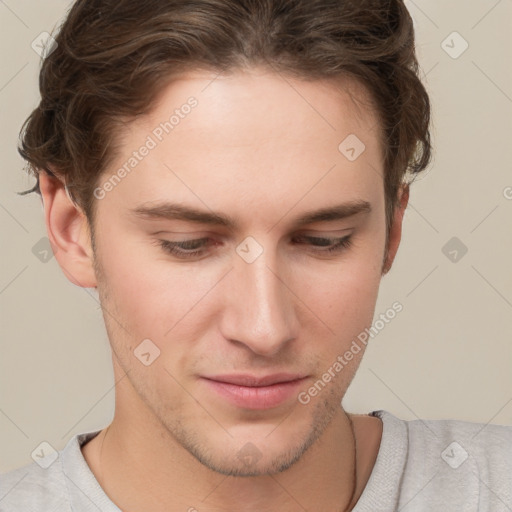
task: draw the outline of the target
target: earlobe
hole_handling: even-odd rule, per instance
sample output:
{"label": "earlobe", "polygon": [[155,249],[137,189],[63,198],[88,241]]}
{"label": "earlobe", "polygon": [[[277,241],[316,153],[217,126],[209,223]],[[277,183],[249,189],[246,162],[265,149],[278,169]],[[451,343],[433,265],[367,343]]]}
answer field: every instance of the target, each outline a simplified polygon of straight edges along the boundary
{"label": "earlobe", "polygon": [[409,184],[405,184],[400,187],[399,194],[399,206],[395,209],[389,235],[388,247],[386,256],[382,271],[383,275],[387,274],[391,268],[397,252],[401,239],[403,219],[409,198]]}
{"label": "earlobe", "polygon": [[88,222],[84,213],[71,200],[63,182],[43,171],[39,176],[40,187],[44,210],[45,222],[49,238],[55,257],[67,278],[75,285],[85,288],[92,288],[97,286],[93,262],[93,255]]}

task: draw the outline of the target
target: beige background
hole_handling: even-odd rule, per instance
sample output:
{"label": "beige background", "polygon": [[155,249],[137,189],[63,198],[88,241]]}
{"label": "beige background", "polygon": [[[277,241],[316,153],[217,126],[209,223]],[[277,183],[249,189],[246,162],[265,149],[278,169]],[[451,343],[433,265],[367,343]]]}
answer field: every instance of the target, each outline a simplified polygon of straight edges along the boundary
{"label": "beige background", "polygon": [[[349,411],[364,413],[383,408],[405,419],[428,418],[450,418],[512,425],[512,162],[512,0],[417,0],[406,2],[416,24],[418,54],[433,105],[435,158],[428,172],[413,185],[410,204],[406,214],[402,244],[393,270],[383,279],[375,317],[399,300],[405,309],[373,339],[344,404]],[[0,472],[31,462],[31,452],[44,440],[60,450],[74,433],[102,428],[110,421],[114,402],[113,378],[108,344],[96,296],[67,282],[54,257],[44,264],[32,252],[35,245],[46,235],[40,199],[34,195],[20,197],[14,193],[31,187],[34,181],[23,173],[23,162],[16,152],[17,136],[22,123],[38,102],[37,84],[39,57],[30,45],[43,31],[51,32],[70,4],[60,0],[1,0],[0,5],[0,76],[1,160],[0,217],[2,240],[0,279],[1,332],[0,383]],[[441,250],[455,236],[469,249],[455,264]],[[454,53],[460,50],[462,41],[449,35],[456,30],[470,45],[457,59],[448,55],[443,47]]]}

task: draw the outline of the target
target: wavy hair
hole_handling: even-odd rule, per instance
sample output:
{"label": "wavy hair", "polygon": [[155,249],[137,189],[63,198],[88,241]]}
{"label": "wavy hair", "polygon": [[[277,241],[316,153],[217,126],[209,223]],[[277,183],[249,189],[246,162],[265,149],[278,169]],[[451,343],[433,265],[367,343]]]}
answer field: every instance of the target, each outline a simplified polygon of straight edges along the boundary
{"label": "wavy hair", "polygon": [[261,64],[293,77],[308,80],[342,77],[354,78],[367,89],[376,107],[382,133],[385,200],[388,233],[394,210],[398,203],[397,194],[407,175],[414,177],[428,166],[431,158],[429,97],[419,77],[412,20],[402,0],[144,0],[78,0],[73,5],[55,37],[57,44],[42,64],[39,80],[41,101],[22,127],[18,149],[37,181],[35,187],[23,193],[39,192],[39,172],[44,171],[64,181],[73,201],[83,209],[92,227],[94,223],[94,189],[116,153],[116,137],[124,123],[150,110],[159,93],[173,78],[190,69],[203,68],[225,73]]}

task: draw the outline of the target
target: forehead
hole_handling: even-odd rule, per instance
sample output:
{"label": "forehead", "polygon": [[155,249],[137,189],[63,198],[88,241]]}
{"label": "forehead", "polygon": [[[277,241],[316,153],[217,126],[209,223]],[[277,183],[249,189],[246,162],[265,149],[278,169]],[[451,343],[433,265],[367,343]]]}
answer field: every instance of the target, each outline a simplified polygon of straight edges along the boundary
{"label": "forehead", "polygon": [[174,134],[192,131],[199,137],[203,134],[209,136],[203,141],[206,145],[210,140],[222,145],[230,142],[232,146],[254,146],[269,142],[277,144],[292,140],[303,142],[329,138],[342,136],[346,130],[366,138],[378,135],[379,125],[371,96],[361,84],[348,76],[319,80],[305,80],[259,67],[224,74],[203,70],[194,70],[186,72],[174,81],[159,94],[150,113],[142,119],[140,124],[146,131],[162,120],[162,116],[180,108],[192,96],[197,100],[199,108],[194,109],[192,121],[182,123],[173,130]]}
{"label": "forehead", "polygon": [[[123,165],[130,171],[109,195],[109,201],[119,201],[118,205],[156,202],[168,199],[185,203],[206,204],[219,211],[224,210],[228,202],[244,202],[257,208],[274,203],[284,208],[283,197],[289,197],[290,205],[306,194],[308,198],[301,200],[304,207],[317,206],[322,197],[328,202],[336,202],[340,199],[369,199],[368,194],[382,189],[382,157],[379,126],[370,98],[362,86],[350,79],[305,81],[259,68],[223,75],[201,70],[191,71],[170,83],[160,94],[149,113],[128,124],[121,138],[120,151],[114,163],[103,176],[103,183]],[[152,148],[134,162],[133,152],[149,144]],[[135,165],[128,169],[125,164],[131,159]]]}

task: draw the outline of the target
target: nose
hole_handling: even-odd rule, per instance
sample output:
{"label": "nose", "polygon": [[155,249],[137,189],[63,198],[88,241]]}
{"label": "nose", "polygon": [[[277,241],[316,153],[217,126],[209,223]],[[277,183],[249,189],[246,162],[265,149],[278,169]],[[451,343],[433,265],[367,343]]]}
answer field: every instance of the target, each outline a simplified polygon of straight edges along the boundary
{"label": "nose", "polygon": [[227,299],[224,304],[221,329],[225,339],[243,344],[256,354],[269,357],[278,353],[286,343],[295,338],[298,332],[298,322],[294,302],[294,295],[287,286],[285,274],[279,271],[275,257],[270,256],[270,251],[264,251],[256,260],[250,263],[235,255],[234,267],[224,285]]}

